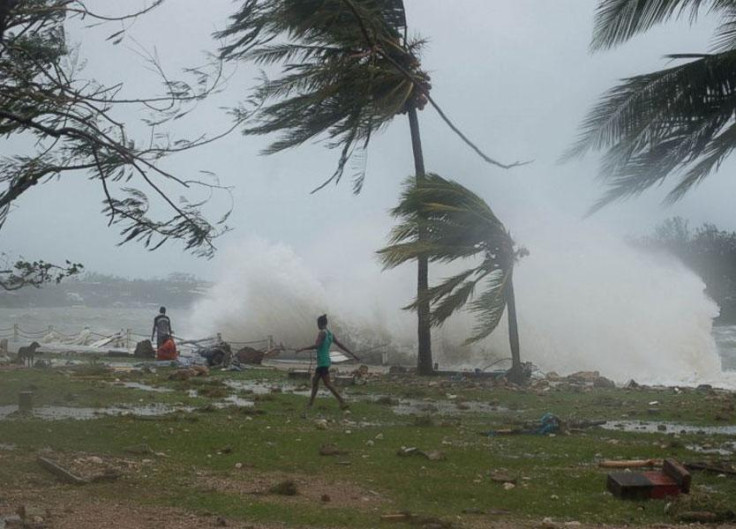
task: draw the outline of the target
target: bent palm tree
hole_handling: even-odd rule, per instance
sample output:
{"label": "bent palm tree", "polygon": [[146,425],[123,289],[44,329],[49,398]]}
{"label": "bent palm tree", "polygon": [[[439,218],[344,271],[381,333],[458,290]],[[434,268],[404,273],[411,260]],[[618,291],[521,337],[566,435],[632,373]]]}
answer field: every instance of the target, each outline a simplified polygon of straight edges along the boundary
{"label": "bent palm tree", "polygon": [[[513,282],[514,264],[528,252],[523,248],[517,249],[509,233],[484,200],[458,183],[446,180],[435,174],[428,174],[424,180],[407,182],[400,204],[391,213],[402,221],[391,231],[390,245],[378,252],[385,268],[392,268],[425,255],[430,262],[450,262],[465,258],[481,257],[480,263],[428,289],[424,297],[418,296],[414,302],[406,308],[416,310],[423,301],[431,305],[430,320],[432,325],[440,326],[454,313],[467,305],[470,311],[476,315],[477,322],[472,335],[465,342],[470,343],[486,338],[497,326],[508,306],[509,337],[512,356],[512,369],[509,377],[520,382],[522,374]],[[474,294],[481,282],[485,289],[473,300]]]}
{"label": "bent palm tree", "polygon": [[670,55],[669,58],[684,62],[673,67],[627,79],[604,95],[585,120],[581,137],[567,157],[581,155],[590,150],[605,150],[600,172],[601,177],[610,187],[593,209],[597,209],[613,201],[636,195],[672,175],[679,176],[679,182],[668,194],[666,202],[675,202],[717,168],[736,146],[736,123],[733,116],[736,111],[736,0],[601,0],[598,5],[592,46],[594,50],[611,48],[660,23],[689,14],[692,22],[697,14],[707,8],[721,17],[712,53]]}

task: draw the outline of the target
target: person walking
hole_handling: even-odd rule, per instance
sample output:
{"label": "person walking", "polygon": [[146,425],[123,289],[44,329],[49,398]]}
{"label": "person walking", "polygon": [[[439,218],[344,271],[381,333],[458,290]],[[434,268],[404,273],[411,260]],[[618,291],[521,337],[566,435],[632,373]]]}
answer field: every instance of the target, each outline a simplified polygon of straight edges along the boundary
{"label": "person walking", "polygon": [[159,310],[159,314],[154,319],[151,341],[153,342],[155,335],[157,340],[157,350],[165,342],[167,338],[173,335],[170,318],[166,314],[166,308],[162,306]]}
{"label": "person walking", "polygon": [[330,378],[329,369],[331,365],[330,352],[330,347],[333,343],[357,360],[361,361],[353,352],[339,341],[327,327],[328,321],[326,315],[320,315],[317,320],[317,324],[319,331],[315,344],[297,349],[296,353],[309,350],[317,350],[317,366],[312,381],[311,395],[309,400],[308,407],[312,406],[317,395],[320,379],[325,386],[337,399],[340,404],[341,409],[348,409],[348,405],[332,384]]}

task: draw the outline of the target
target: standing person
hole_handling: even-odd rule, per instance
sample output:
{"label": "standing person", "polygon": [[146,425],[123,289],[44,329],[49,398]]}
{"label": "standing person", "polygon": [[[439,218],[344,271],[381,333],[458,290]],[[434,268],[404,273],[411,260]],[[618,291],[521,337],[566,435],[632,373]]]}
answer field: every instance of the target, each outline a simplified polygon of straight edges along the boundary
{"label": "standing person", "polygon": [[327,329],[327,315],[320,315],[317,320],[317,324],[319,331],[315,344],[297,349],[296,353],[309,350],[317,350],[317,366],[312,381],[312,386],[310,399],[308,405],[310,408],[313,404],[318,390],[320,379],[325,385],[339,401],[341,409],[347,409],[349,406],[333,386],[330,380],[329,369],[331,365],[330,352],[330,347],[333,342],[339,347],[354,358],[359,361],[360,359],[338,340],[331,331]]}
{"label": "standing person", "polygon": [[162,306],[159,311],[159,314],[154,318],[151,342],[153,342],[154,336],[155,334],[157,341],[157,348],[159,348],[169,336],[173,335],[170,319],[166,314],[166,308]]}

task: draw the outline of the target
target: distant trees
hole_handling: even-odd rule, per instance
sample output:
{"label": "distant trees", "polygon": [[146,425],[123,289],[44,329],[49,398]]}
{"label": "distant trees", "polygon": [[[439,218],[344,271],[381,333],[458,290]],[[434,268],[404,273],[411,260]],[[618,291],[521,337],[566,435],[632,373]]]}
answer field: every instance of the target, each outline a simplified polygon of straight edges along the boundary
{"label": "distant trees", "polygon": [[[181,240],[186,249],[197,255],[210,256],[214,250],[213,240],[227,229],[224,223],[227,215],[217,222],[207,220],[202,210],[205,202],[193,193],[196,188],[206,188],[207,193],[217,187],[216,182],[173,174],[162,168],[160,162],[166,156],[203,145],[213,140],[204,136],[191,140],[169,138],[163,127],[187,114],[197,102],[208,96],[219,83],[219,64],[209,68],[188,70],[192,82],[167,78],[158,64],[151,58],[151,65],[161,76],[162,94],[126,96],[123,84],[105,85],[83,76],[80,62],[67,44],[66,23],[74,16],[99,23],[133,19],[158,6],[164,0],[156,0],[149,7],[120,16],[110,17],[93,12],[80,0],[0,0],[0,145],[4,145],[0,159],[0,229],[5,222],[16,200],[37,185],[67,178],[73,174],[84,173],[98,187],[108,223],[120,226],[122,242],[137,241],[153,251],[170,239]],[[175,200],[170,196],[172,184],[187,190],[191,200]],[[123,30],[118,30],[107,39],[112,46],[123,38]],[[121,116],[141,115],[142,110],[146,116],[128,123],[121,121]],[[143,140],[135,138],[135,126],[147,127]],[[43,275],[43,267],[38,262],[26,262]],[[51,218],[54,212],[46,211],[46,217]]]}
{"label": "distant trees", "polygon": [[599,175],[610,188],[594,208],[598,208],[613,201],[634,196],[674,175],[680,179],[667,196],[667,201],[676,201],[716,169],[736,147],[736,124],[733,119],[736,100],[736,0],[598,0],[592,47],[595,51],[612,48],[653,27],[674,18],[688,17],[694,23],[698,14],[707,11],[720,19],[711,53],[676,53],[666,57],[675,64],[664,69],[628,78],[605,94],[583,123],[581,138],[567,156],[577,156],[591,150],[605,151]]}
{"label": "distant trees", "polygon": [[706,284],[706,292],[720,306],[721,312],[717,322],[731,324],[736,323],[736,233],[718,229],[715,225],[706,223],[694,230],[690,229],[688,221],[680,217],[672,217],[656,227],[653,234],[640,239],[635,242],[647,249],[657,249],[666,251],[677,257],[687,266],[700,276]]}
{"label": "distant trees", "polygon": [[83,305],[89,307],[134,307],[151,306],[157,310],[162,301],[168,308],[181,308],[189,306],[210,287],[210,283],[189,274],[173,273],[164,278],[140,279],[132,279],[91,272],[79,274],[60,284],[53,280],[43,289],[28,288],[11,292],[0,292],[0,307],[57,307],[73,305]]}

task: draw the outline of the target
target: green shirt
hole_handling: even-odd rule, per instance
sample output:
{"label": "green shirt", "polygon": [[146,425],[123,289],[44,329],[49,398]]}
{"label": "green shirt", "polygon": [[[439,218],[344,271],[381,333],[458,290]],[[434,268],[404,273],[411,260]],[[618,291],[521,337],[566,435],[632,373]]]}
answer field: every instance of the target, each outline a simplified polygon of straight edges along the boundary
{"label": "green shirt", "polygon": [[333,335],[328,329],[324,329],[325,334],[322,342],[317,350],[317,367],[330,367],[331,363],[330,354],[330,347],[333,341]]}

